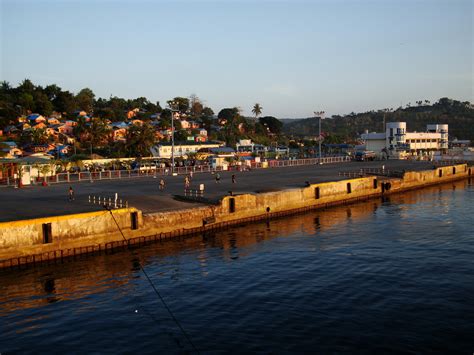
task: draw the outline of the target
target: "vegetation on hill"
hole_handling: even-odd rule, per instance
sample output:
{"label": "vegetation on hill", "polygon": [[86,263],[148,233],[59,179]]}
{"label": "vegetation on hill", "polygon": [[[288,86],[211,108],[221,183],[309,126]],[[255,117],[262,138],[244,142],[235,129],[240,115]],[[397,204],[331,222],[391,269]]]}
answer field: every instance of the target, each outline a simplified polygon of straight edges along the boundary
{"label": "vegetation on hill", "polygon": [[[69,134],[75,140],[74,151],[79,154],[96,153],[106,156],[144,156],[149,154],[149,148],[159,141],[169,141],[172,112],[175,118],[173,122],[175,130],[174,137],[177,142],[195,138],[200,135],[200,130],[205,129],[209,139],[223,141],[233,147],[239,139],[251,139],[256,143],[269,145],[273,142],[284,141],[281,131],[282,123],[274,117],[269,116],[261,117],[263,109],[258,103],[253,106],[252,111],[256,118],[245,118],[237,107],[222,108],[216,117],[213,110],[205,105],[195,94],[188,97],[176,97],[166,102],[166,107],[162,108],[159,102],[153,102],[144,97],[126,99],[114,96],[107,99],[97,97],[91,89],[85,87],[76,94],[61,88],[55,84],[44,86],[36,85],[26,78],[15,88],[7,82],[0,82],[0,131],[9,126],[15,126],[18,133],[9,135],[8,139],[18,141],[21,145],[53,143],[59,139],[64,140],[66,135],[58,132],[58,125],[46,123],[48,130],[55,130],[56,134],[48,134],[45,127],[40,127],[33,121],[31,125],[22,125],[28,115],[33,113],[56,118],[60,124],[67,120],[75,121],[73,134]],[[120,140],[114,139],[113,131],[119,126],[127,128],[127,134]],[[185,128],[183,120],[187,120]]]}
{"label": "vegetation on hill", "polygon": [[[386,109],[361,113],[351,113],[343,116],[337,115],[322,120],[322,131],[325,137],[325,142],[338,143],[355,141],[366,129],[370,132],[382,132],[384,122],[402,121],[407,123],[407,130],[411,132],[416,131],[420,132],[425,131],[427,124],[440,124],[445,123],[449,125],[449,133],[451,138],[468,139],[474,142],[474,106],[469,102],[462,102],[442,97],[438,102],[431,104],[427,101],[418,101],[416,106],[408,105],[404,108],[400,107],[396,110]],[[283,132],[289,136],[300,137],[317,136],[319,132],[319,123],[317,117],[298,120],[284,120]]]}

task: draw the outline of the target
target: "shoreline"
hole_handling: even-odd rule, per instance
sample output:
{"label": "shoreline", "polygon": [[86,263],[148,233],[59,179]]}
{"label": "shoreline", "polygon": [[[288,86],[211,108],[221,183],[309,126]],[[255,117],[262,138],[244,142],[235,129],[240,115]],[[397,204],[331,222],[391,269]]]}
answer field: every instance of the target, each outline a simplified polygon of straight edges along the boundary
{"label": "shoreline", "polygon": [[334,206],[349,204],[370,199],[471,177],[474,172],[474,168],[463,164],[436,167],[430,170],[407,171],[400,177],[391,177],[376,175],[313,184],[300,188],[293,188],[270,192],[234,194],[222,197],[218,204],[194,207],[189,209],[147,213],[135,208],[128,208],[90,212],[9,222],[0,222],[0,268],[17,267],[51,261],[61,260],[83,254],[106,253],[112,250],[195,234],[268,219],[278,218],[311,210],[324,209]]}

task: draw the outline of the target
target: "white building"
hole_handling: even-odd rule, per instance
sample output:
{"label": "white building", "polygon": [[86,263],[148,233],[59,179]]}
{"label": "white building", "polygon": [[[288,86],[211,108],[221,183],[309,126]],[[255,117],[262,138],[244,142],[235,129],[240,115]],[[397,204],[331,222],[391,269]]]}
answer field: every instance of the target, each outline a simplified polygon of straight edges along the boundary
{"label": "white building", "polygon": [[[199,149],[204,148],[217,148],[222,146],[224,144],[216,143],[191,143],[187,144],[174,144],[174,157],[183,157],[188,155],[191,153],[196,153]],[[172,155],[172,145],[169,143],[165,144],[160,144],[153,147],[151,151],[154,157],[159,158],[164,158],[169,159]]]}
{"label": "white building", "polygon": [[236,148],[237,152],[243,152],[260,153],[264,153],[269,149],[263,145],[254,143],[249,139],[243,139],[239,140],[239,143],[236,143]]}
{"label": "white building", "polygon": [[361,139],[365,141],[366,146],[366,150],[374,151],[380,156],[387,155],[394,158],[403,158],[409,155],[431,155],[436,151],[444,150],[448,148],[448,124],[427,125],[427,132],[406,132],[406,122],[389,122],[386,126],[386,131],[383,133],[366,133],[361,135]]}

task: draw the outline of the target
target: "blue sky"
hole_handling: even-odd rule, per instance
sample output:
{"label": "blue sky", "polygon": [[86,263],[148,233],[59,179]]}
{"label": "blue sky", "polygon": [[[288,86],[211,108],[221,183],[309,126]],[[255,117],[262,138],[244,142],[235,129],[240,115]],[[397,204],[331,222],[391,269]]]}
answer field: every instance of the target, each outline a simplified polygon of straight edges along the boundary
{"label": "blue sky", "polygon": [[1,79],[16,85],[26,77],[41,85],[56,83],[64,89],[76,92],[85,87],[91,88],[98,97],[118,96],[128,98],[143,96],[162,103],[173,97],[195,94],[216,111],[224,107],[240,107],[244,114],[250,115],[253,104],[257,102],[263,106],[263,113],[281,118],[308,117],[315,111],[323,110],[330,114],[341,114],[396,106],[421,99],[435,100],[444,96],[473,102],[473,34],[474,0],[430,0],[392,1],[388,0],[274,1],[243,0],[187,1],[158,1],[0,0],[1,4]]}

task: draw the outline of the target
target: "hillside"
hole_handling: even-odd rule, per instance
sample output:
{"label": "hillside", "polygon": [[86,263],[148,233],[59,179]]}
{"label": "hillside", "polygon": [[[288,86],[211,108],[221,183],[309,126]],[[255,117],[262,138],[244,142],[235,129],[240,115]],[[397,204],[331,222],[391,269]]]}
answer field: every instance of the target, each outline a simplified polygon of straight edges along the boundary
{"label": "hillside", "polygon": [[[442,97],[439,101],[431,105],[421,105],[412,107],[400,108],[394,111],[387,111],[381,110],[355,114],[353,113],[342,116],[333,116],[322,121],[322,131],[327,138],[332,142],[349,141],[357,139],[364,130],[381,132],[383,128],[384,114],[386,122],[399,121],[407,122],[407,127],[408,131],[425,131],[427,124],[445,123],[449,125],[450,138],[464,139],[468,139],[474,142],[474,106],[468,102],[462,102]],[[306,118],[308,119],[284,120],[283,132],[288,135],[296,137],[313,136],[318,136],[318,119],[312,118]]]}

